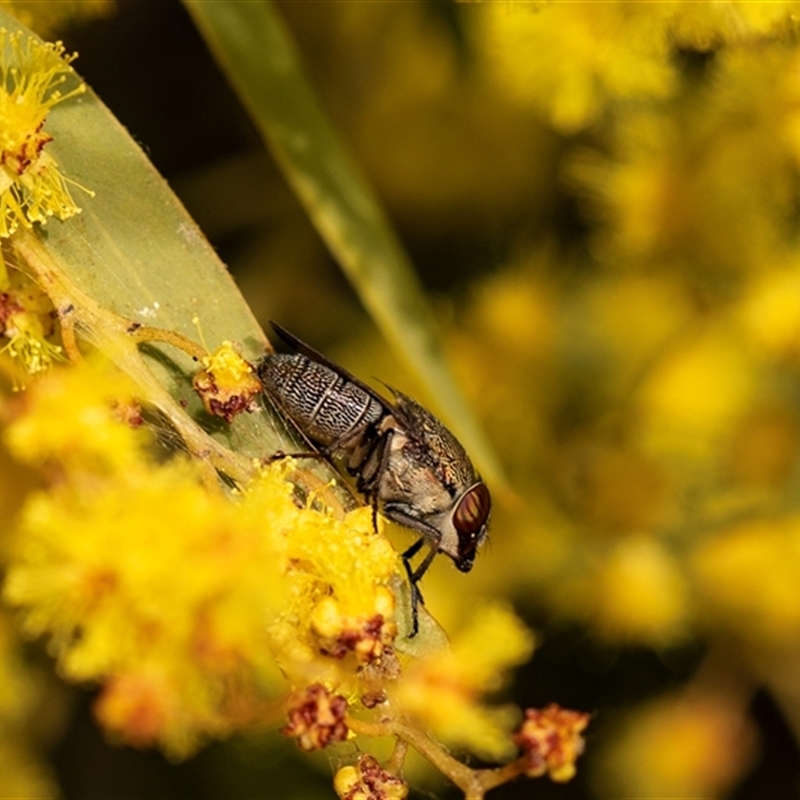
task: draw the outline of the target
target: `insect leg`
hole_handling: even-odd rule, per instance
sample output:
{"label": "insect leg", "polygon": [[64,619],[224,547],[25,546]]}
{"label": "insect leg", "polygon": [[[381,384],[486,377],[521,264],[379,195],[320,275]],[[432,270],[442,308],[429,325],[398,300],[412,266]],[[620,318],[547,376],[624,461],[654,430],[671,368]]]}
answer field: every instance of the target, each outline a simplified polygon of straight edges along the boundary
{"label": "insect leg", "polygon": [[267,462],[270,463],[287,458],[298,458],[321,459],[326,459],[327,457],[322,453],[314,451],[299,452],[287,453],[281,450],[278,450],[267,458]]}
{"label": "insect leg", "polygon": [[358,491],[367,496],[377,496],[381,480],[387,468],[391,451],[391,442],[394,435],[394,430],[390,428],[381,434],[363,455],[359,455],[359,462],[352,459],[348,466],[351,473],[358,476],[357,485]]}
{"label": "insect leg", "polygon": [[419,581],[430,566],[437,552],[436,547],[431,547],[418,567],[413,570],[410,559],[420,550],[423,545],[428,543],[426,537],[421,537],[402,554],[401,558],[406,571],[411,589],[412,628],[409,638],[416,636],[419,629],[419,605],[424,604],[424,600],[421,591],[418,586]]}
{"label": "insect leg", "polygon": [[377,520],[379,505],[378,501],[381,478],[385,472],[391,450],[390,445],[394,431],[390,429],[381,434],[359,462],[355,462],[351,459],[348,469],[351,474],[357,475],[357,490],[363,494],[372,507],[373,530],[377,533],[378,529]]}
{"label": "insect leg", "polygon": [[426,542],[426,537],[423,536],[419,539],[413,544],[405,551],[403,553],[401,557],[403,560],[408,562],[417,553]]}

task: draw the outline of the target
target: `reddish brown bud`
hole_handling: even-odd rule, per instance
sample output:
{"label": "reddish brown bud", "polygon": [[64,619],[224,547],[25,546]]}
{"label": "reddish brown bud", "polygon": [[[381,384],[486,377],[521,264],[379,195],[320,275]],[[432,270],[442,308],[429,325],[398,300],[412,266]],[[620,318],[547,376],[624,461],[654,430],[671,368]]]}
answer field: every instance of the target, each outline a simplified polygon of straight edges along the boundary
{"label": "reddish brown bud", "polygon": [[196,374],[193,380],[193,386],[208,413],[223,418],[230,423],[235,415],[253,409],[256,397],[262,390],[262,385],[255,375],[252,366],[236,352],[231,344],[226,342],[213,354],[202,360],[204,368]]}
{"label": "reddish brown bud", "polygon": [[353,652],[360,663],[369,663],[382,657],[385,649],[396,637],[396,625],[392,620],[386,621],[381,614],[377,614],[359,624],[352,627],[347,627],[340,631],[336,638],[322,639],[321,646],[322,651],[337,658],[342,658],[349,652]]}
{"label": "reddish brown bud", "polygon": [[369,755],[362,755],[356,765],[343,767],[336,775],[334,781],[334,787],[341,800],[401,800],[408,795],[408,786],[405,781],[382,768],[375,758]]}
{"label": "reddish brown bud", "polygon": [[527,709],[525,720],[520,730],[514,737],[515,743],[526,753],[529,765],[526,770],[526,775],[536,778],[548,772],[552,780],[562,782],[570,780],[575,775],[575,761],[584,749],[584,738],[580,735],[590,721],[590,714],[561,708],[555,703],[544,709]]}
{"label": "reddish brown bud", "polygon": [[344,720],[347,709],[347,702],[343,696],[331,694],[322,684],[315,684],[293,694],[288,700],[288,709],[289,725],[281,731],[284,735],[295,738],[300,748],[307,751],[323,748],[332,743],[343,741],[348,737],[348,729]]}

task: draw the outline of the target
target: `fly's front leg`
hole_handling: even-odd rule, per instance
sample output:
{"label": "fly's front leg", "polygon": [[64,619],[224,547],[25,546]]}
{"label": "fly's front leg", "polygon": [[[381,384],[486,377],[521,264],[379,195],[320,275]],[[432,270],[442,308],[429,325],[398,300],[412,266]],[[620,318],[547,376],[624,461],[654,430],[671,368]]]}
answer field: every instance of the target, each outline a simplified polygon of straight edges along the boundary
{"label": "fly's front leg", "polygon": [[427,537],[422,537],[402,554],[401,558],[406,571],[411,589],[411,603],[412,621],[411,632],[408,638],[416,636],[419,630],[419,606],[424,604],[424,599],[418,585],[420,580],[431,564],[437,552],[436,547],[431,547],[418,567],[413,569],[411,563],[411,559],[421,548],[424,544],[428,544]]}
{"label": "fly's front leg", "polygon": [[[415,636],[418,631],[418,606],[424,602],[418,584],[428,569],[439,550],[438,545],[440,534],[438,530],[412,514],[413,508],[405,503],[392,502],[384,504],[383,511],[384,515],[394,522],[407,527],[423,535],[402,554],[401,558],[404,564],[411,587],[412,613],[412,631],[409,638]],[[417,568],[413,569],[410,561],[419,551],[426,544],[430,549]]]}

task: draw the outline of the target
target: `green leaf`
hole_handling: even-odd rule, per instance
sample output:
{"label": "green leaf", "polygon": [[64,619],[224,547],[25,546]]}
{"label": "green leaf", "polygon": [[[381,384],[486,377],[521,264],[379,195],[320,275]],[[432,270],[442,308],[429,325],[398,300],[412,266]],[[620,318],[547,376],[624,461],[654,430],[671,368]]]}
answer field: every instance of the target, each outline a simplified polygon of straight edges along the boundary
{"label": "green leaf", "polygon": [[[19,258],[41,259],[44,268],[69,282],[67,295],[82,296],[74,311],[82,337],[99,344],[111,341],[111,328],[119,317],[124,341],[127,321],[179,333],[191,339],[199,338],[193,320],[196,314],[213,350],[224,339],[242,343],[244,356],[252,360],[263,354],[267,341],[229,274],[188,214],[137,144],[90,89],[53,107],[44,129],[54,138],[47,148],[69,179],[93,192],[93,196],[74,189],[83,213],[63,221],[52,219],[32,233],[20,230],[9,241]],[[199,366],[182,351],[160,344],[147,345],[149,376],[128,353],[136,350],[132,343],[118,351],[116,361],[142,381],[155,381],[178,401],[173,410],[182,413],[183,403],[194,416],[203,415],[191,385],[191,378]],[[249,457],[265,457],[278,450],[299,450],[270,408],[263,414],[240,414],[230,426],[205,419],[214,436],[234,452]],[[423,610],[421,614],[421,635],[408,645],[418,650],[444,640],[438,624]],[[0,24],[10,31],[27,30],[0,9]],[[309,461],[308,469],[330,479],[334,474],[327,465]],[[79,85],[78,75],[71,75],[61,91],[65,93]],[[411,623],[404,616],[400,623],[405,635]],[[340,488],[337,493],[345,504],[350,497]],[[103,330],[103,320],[114,323]]]}
{"label": "green leaf", "polygon": [[[64,221],[50,219],[45,226],[37,226],[35,235],[59,271],[78,289],[105,309],[141,324],[179,332],[192,340],[199,339],[193,319],[196,314],[211,350],[225,339],[243,344],[243,356],[251,360],[264,353],[265,337],[226,269],[184,208],[129,134],[91,90],[56,105],[48,116],[44,129],[54,138],[47,148],[68,178],[95,193],[92,197],[74,186],[71,190],[83,213]],[[291,447],[291,440],[281,435],[268,414],[247,414],[237,417],[232,426],[211,423],[215,436],[240,453],[252,457],[269,455],[277,449]],[[191,376],[199,366],[176,348],[148,344],[149,367],[177,401],[186,404],[191,412],[201,413],[199,401],[191,388]],[[1,9],[0,24],[10,31],[22,30],[24,35],[34,35]],[[78,75],[71,75],[61,90],[64,94],[79,84]]]}
{"label": "green leaf", "polygon": [[274,6],[265,0],[246,2],[183,1],[266,141],[325,242],[342,267],[383,334],[436,399],[438,413],[447,421],[490,482],[503,482],[499,463],[451,375],[435,329],[432,313],[414,271],[374,195],[343,146],[310,87],[289,34]]}

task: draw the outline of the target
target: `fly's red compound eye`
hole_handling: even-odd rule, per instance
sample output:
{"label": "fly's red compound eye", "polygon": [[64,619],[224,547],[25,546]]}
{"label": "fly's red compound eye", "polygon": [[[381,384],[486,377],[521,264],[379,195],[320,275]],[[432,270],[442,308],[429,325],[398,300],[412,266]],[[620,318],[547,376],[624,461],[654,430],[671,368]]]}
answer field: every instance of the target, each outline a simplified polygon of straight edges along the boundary
{"label": "fly's red compound eye", "polygon": [[454,561],[458,569],[463,572],[469,572],[472,567],[478,548],[485,535],[486,525],[491,507],[491,499],[487,488],[482,482],[473,486],[463,495],[458,504],[453,515],[453,523],[458,535],[458,554]]}
{"label": "fly's red compound eye", "polygon": [[466,492],[460,500],[453,517],[453,525],[459,533],[474,536],[485,525],[491,509],[491,501],[488,489],[483,483],[478,483]]}

